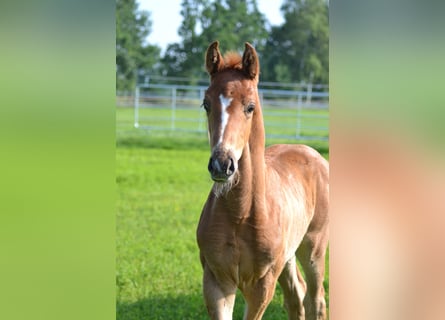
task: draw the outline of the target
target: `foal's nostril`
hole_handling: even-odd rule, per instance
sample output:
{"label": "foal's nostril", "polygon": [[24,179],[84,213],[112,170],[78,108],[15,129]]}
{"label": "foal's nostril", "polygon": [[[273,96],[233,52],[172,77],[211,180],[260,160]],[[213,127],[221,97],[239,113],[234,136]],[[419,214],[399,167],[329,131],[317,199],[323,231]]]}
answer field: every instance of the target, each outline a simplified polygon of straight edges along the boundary
{"label": "foal's nostril", "polygon": [[233,174],[235,170],[235,167],[234,162],[232,158],[229,158],[228,162],[229,161],[228,165],[226,169],[226,174],[229,176]]}
{"label": "foal's nostril", "polygon": [[211,173],[217,173],[219,174],[223,172],[223,169],[222,169],[220,164],[218,160],[219,159],[213,159],[213,157],[212,156],[209,160],[208,167],[208,171]]}

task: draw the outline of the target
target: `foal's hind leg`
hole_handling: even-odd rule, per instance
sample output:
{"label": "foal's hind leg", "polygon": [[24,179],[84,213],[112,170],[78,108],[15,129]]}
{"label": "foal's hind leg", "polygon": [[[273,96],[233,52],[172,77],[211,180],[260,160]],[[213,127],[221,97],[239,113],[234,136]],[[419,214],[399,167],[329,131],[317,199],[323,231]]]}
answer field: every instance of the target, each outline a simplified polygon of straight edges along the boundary
{"label": "foal's hind leg", "polygon": [[304,302],[306,320],[323,320],[327,317],[326,312],[325,291],[323,286],[325,267],[325,257],[328,238],[327,231],[325,232],[308,232],[302,242],[297,252],[297,256],[305,272],[305,276],[307,285],[307,290]]}
{"label": "foal's hind leg", "polygon": [[303,301],[306,289],[306,285],[304,280],[301,274],[296,265],[296,258],[292,257],[286,264],[278,280],[283,291],[284,297],[284,305],[287,311],[289,320],[305,320],[305,314],[303,305]]}

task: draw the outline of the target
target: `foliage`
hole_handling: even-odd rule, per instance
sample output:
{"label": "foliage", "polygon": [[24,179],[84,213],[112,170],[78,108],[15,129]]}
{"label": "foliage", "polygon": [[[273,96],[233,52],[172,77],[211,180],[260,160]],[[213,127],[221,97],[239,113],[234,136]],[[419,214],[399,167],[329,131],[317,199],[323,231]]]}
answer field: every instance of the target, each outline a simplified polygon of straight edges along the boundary
{"label": "foliage", "polygon": [[258,9],[256,0],[219,0],[215,1],[203,0],[183,0],[181,13],[184,19],[178,32],[182,39],[182,42],[169,45],[163,59],[164,75],[186,76],[196,80],[206,76],[203,66],[205,50],[211,42],[218,40],[225,49],[242,49],[246,41],[251,42],[258,50],[262,50],[267,40],[266,20],[264,16]]}
{"label": "foliage", "polygon": [[160,48],[146,43],[145,39],[149,35],[151,28],[151,23],[148,12],[138,10],[138,6],[135,0],[116,0],[116,85],[118,90],[132,90],[136,84],[138,73],[145,72],[153,72],[155,65],[159,58],[160,52]]}
{"label": "foliage", "polygon": [[273,26],[266,46],[264,55],[266,59],[263,63],[263,79],[270,81],[285,82],[297,82],[302,81],[316,83],[328,83],[329,32],[328,19],[328,1],[324,0],[285,0],[281,8],[285,21],[281,26]]}
{"label": "foliage", "polygon": [[116,0],[116,81],[118,90],[131,90],[135,86],[138,76],[150,74],[161,74],[165,76],[187,77],[190,84],[196,84],[198,79],[206,78],[204,67],[204,53],[209,44],[217,39],[221,43],[221,51],[232,50],[242,50],[246,41],[252,43],[261,58],[261,81],[328,83],[328,53],[329,47],[328,0],[284,0],[281,9],[285,22],[278,26],[270,26],[266,18],[258,9],[257,0],[182,0],[181,7],[182,22],[178,31],[181,41],[169,44],[163,56],[160,55],[160,48],[147,43],[146,40],[151,30],[150,12],[140,11],[135,0]]}

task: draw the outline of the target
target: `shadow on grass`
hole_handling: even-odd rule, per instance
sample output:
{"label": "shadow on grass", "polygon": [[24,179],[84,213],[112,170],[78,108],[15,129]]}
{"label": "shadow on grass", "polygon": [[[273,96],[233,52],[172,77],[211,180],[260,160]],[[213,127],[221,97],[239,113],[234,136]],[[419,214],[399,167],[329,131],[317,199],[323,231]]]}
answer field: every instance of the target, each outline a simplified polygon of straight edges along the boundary
{"label": "shadow on grass", "polygon": [[124,303],[118,302],[116,308],[116,320],[161,319],[206,319],[206,311],[200,295],[191,296],[185,295],[184,296],[172,297],[155,296],[146,298],[133,303]]}
{"label": "shadow on grass", "polygon": [[[200,294],[195,295],[185,295],[174,297],[161,297],[155,296],[143,299],[133,303],[117,303],[116,310],[116,320],[137,320],[141,319],[166,320],[194,320],[198,319],[207,320],[209,319],[204,303],[203,298]],[[268,307],[263,319],[288,319],[283,307],[278,302],[272,302]],[[244,301],[238,293],[233,314],[233,319],[242,319],[244,310]]]}

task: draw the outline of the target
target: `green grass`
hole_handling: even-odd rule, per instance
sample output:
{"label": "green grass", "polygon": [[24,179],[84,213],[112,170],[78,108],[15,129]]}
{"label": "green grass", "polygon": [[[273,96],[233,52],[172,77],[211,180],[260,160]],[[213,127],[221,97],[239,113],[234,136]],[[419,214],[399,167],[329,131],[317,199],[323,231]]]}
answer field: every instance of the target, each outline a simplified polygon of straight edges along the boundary
{"label": "green grass", "polygon": [[[209,155],[206,133],[179,133],[169,132],[159,133],[132,128],[132,109],[117,108],[117,127],[116,169],[117,189],[116,272],[117,320],[140,319],[208,319],[201,292],[201,282],[202,274],[195,237],[195,232],[201,210],[212,184],[206,169]],[[274,298],[266,312],[264,319],[287,319],[282,305],[283,299],[279,286]],[[244,303],[238,293],[233,319],[242,319]],[[319,142],[315,147],[327,157],[328,151],[327,142]],[[272,140],[267,143],[287,142],[285,140]],[[324,281],[327,291],[329,291],[328,281]]]}

